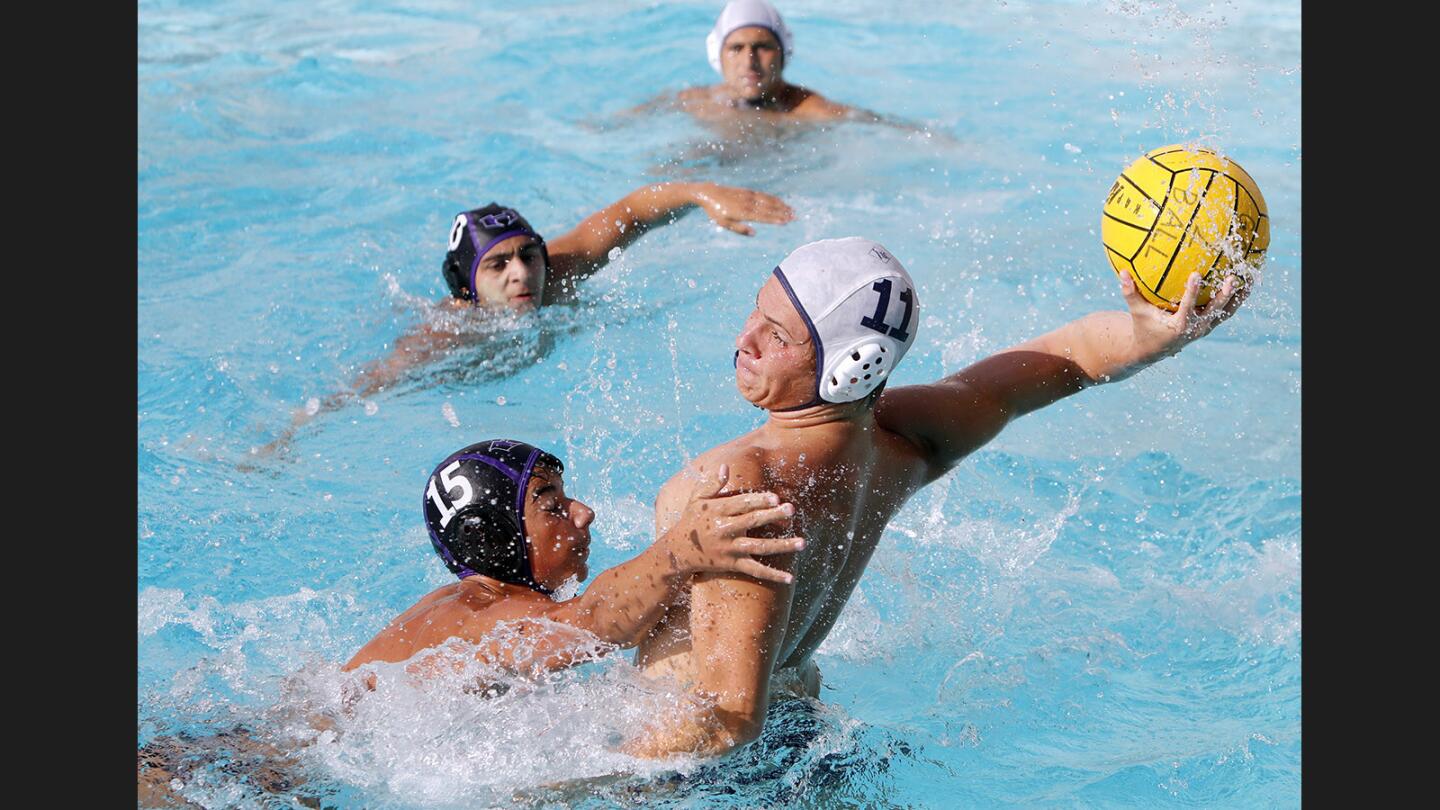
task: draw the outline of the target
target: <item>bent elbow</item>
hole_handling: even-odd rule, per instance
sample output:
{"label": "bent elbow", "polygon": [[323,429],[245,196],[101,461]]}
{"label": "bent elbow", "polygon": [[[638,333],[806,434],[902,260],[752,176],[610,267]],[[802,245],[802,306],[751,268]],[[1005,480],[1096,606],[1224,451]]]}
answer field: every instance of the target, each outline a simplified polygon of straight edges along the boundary
{"label": "bent elbow", "polygon": [[720,733],[710,736],[713,743],[712,750],[707,752],[716,755],[724,754],[744,746],[758,739],[763,729],[765,717],[763,713],[758,717],[753,717],[748,714],[722,711],[717,712],[720,729]]}

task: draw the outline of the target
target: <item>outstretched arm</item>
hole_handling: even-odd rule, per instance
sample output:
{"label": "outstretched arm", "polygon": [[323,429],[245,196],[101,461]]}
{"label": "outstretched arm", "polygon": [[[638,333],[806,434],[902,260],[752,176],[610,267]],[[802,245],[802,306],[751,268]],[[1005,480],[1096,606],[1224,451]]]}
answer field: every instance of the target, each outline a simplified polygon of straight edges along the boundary
{"label": "outstretched arm", "polygon": [[932,480],[944,474],[959,460],[997,435],[1010,421],[1091,386],[1124,379],[1207,334],[1236,311],[1247,293],[1233,276],[1227,278],[1217,296],[1204,308],[1195,307],[1201,283],[1199,273],[1191,275],[1177,312],[1171,314],[1143,300],[1128,273],[1119,278],[1129,312],[1097,312],[980,361],[933,384],[900,388],[883,393],[875,411],[878,424],[910,439],[930,457]]}
{"label": "outstretched arm", "polygon": [[[920,134],[928,138],[937,135],[928,129],[865,109],[833,101],[812,90],[805,88],[796,88],[804,95],[802,101],[795,107],[794,114],[797,118],[809,121],[850,121],[877,124],[893,128],[907,133]],[[939,133],[942,139],[955,140],[944,133]]]}
{"label": "outstretched arm", "polygon": [[384,358],[367,364],[346,389],[329,395],[293,412],[291,422],[276,439],[252,452],[253,456],[264,458],[286,449],[297,431],[320,414],[337,410],[358,399],[363,400],[392,386],[411,370],[429,363],[455,346],[457,341],[456,333],[435,329],[427,324],[399,337],[391,353]]}
{"label": "outstretched arm", "polygon": [[587,218],[571,231],[549,242],[551,276],[547,283],[568,286],[596,272],[607,263],[611,249],[626,247],[652,227],[672,222],[692,208],[700,207],[720,226],[745,235],[753,235],[754,231],[747,221],[782,224],[794,219],[793,211],[779,198],[762,192],[710,183],[672,182],[642,187]]}
{"label": "outstretched arm", "polygon": [[662,93],[647,101],[634,107],[628,108],[617,113],[617,117],[631,117],[648,114],[661,110],[677,106],[679,102],[679,97],[677,93],[668,91]]}

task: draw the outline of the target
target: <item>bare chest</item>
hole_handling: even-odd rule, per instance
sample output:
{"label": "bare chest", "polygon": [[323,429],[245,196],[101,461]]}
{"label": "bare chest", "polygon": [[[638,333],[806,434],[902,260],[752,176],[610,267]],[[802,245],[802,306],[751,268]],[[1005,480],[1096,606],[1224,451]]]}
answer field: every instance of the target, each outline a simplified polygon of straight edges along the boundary
{"label": "bare chest", "polygon": [[[785,531],[806,537],[806,549],[795,556],[790,569],[795,576],[788,619],[776,662],[779,668],[799,665],[821,643],[860,579],[888,523],[912,488],[896,486],[895,470],[884,470],[885,464],[862,464],[852,460],[806,460],[798,457],[779,457],[770,468],[775,491],[798,508],[795,520]],[[681,674],[687,660],[690,616],[684,593],[641,650],[636,662],[644,666],[654,661]],[[674,522],[694,487],[683,473],[666,484],[657,500],[657,524],[662,528]]]}

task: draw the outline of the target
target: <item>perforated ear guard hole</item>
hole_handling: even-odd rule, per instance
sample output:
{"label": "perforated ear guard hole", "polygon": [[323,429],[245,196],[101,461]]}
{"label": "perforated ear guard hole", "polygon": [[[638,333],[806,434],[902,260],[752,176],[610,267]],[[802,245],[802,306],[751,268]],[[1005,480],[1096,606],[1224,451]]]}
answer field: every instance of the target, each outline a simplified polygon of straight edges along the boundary
{"label": "perforated ear guard hole", "polygon": [[886,370],[880,366],[888,350],[881,342],[870,342],[854,347],[847,353],[840,355],[843,359],[832,367],[821,392],[822,398],[829,402],[841,403],[855,401],[869,394],[880,383]]}

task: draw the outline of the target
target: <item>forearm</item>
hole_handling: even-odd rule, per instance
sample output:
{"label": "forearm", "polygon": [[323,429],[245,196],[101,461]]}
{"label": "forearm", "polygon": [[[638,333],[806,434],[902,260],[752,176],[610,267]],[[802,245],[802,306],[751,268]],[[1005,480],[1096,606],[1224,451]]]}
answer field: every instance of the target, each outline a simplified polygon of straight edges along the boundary
{"label": "forearm", "polygon": [[717,756],[751,741],[757,734],[736,734],[711,712],[698,709],[661,715],[638,737],[626,743],[623,751],[632,756],[649,759],[661,759],[680,754],[707,756]]}
{"label": "forearm", "polygon": [[589,631],[608,643],[628,647],[636,645],[661,617],[670,601],[674,599],[689,573],[668,550],[667,542],[662,539],[633,559],[599,574],[582,595],[566,602],[554,618]]}
{"label": "forearm", "polygon": [[626,223],[625,233],[631,240],[651,227],[684,212],[697,205],[706,183],[668,182],[643,187],[632,192],[613,206],[619,218]]}
{"label": "forearm", "polygon": [[288,445],[299,429],[320,415],[339,410],[355,400],[367,398],[394,383],[407,367],[406,360],[397,353],[383,360],[371,363],[351,382],[348,388],[330,394],[322,398],[310,398],[304,406],[293,411],[290,423],[277,438],[256,451],[256,455],[267,456]]}
{"label": "forearm", "polygon": [[1136,344],[1131,316],[1127,312],[1107,311],[1089,315],[1035,339],[1017,349],[1032,349],[1063,358],[1075,364],[1084,375],[1082,384],[1086,386],[1124,379],[1168,355],[1147,352]]}

